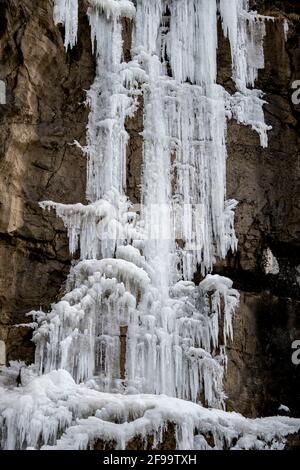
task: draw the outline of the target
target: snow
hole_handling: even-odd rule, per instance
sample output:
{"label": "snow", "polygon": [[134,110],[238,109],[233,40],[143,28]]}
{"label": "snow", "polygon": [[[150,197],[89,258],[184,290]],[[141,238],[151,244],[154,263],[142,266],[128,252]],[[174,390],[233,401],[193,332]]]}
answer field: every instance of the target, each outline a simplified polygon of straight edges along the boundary
{"label": "snow", "polygon": [[279,449],[283,447],[287,435],[297,432],[300,427],[300,420],[283,417],[248,419],[236,413],[229,413],[219,410],[208,409],[196,404],[182,400],[161,395],[124,395],[99,392],[84,385],[76,385],[71,376],[63,369],[38,377],[32,376],[31,380],[23,387],[7,389],[0,388],[0,418],[4,432],[2,436],[2,448],[10,450],[32,448],[46,450],[80,450],[92,448],[98,439],[116,442],[116,449],[124,449],[129,441],[138,436],[146,440],[146,435],[154,435],[154,445],[163,439],[163,432],[168,423],[174,423],[175,428],[176,446],[178,450],[185,450],[209,447],[204,437],[211,433],[213,437],[216,450],[227,448],[238,449]]}
{"label": "snow", "polygon": [[249,11],[249,0],[220,0],[220,11],[224,33],[230,42],[232,59],[233,77],[239,91],[244,91],[249,84],[253,88],[257,78],[259,70],[264,68],[264,56],[263,41],[266,34],[265,22],[274,18],[262,16],[253,11]]}
{"label": "snow", "polygon": [[108,19],[111,18],[126,17],[130,19],[133,19],[135,15],[135,8],[133,2],[126,0],[89,0],[90,5],[95,8],[99,9],[100,13],[105,13]]}
{"label": "snow", "polygon": [[[264,65],[263,46],[266,18],[249,11],[248,0],[152,0],[90,0],[87,14],[91,28],[91,41],[96,60],[95,81],[86,95],[90,111],[87,129],[87,144],[82,149],[87,157],[87,204],[64,204],[47,201],[40,203],[42,208],[56,211],[68,230],[70,253],[78,258],[73,264],[66,285],[65,295],[46,312],[32,311],[36,353],[35,364],[29,368],[14,363],[0,374],[0,407],[1,447],[8,449],[23,448],[87,449],[98,439],[113,440],[121,450],[136,435],[154,434],[154,443],[160,442],[168,422],[175,423],[177,449],[209,449],[205,436],[209,431],[213,434],[216,448],[283,448],[284,436],[300,428],[299,421],[281,417],[249,420],[235,413],[223,412],[227,400],[222,386],[227,363],[226,344],[233,339],[233,318],[239,303],[239,295],[230,279],[211,274],[215,262],[238,248],[234,227],[234,212],[238,202],[226,197],[227,121],[232,118],[258,132],[262,147],[267,146],[267,126],[264,120],[262,93],[254,88],[258,72]],[[134,207],[126,195],[128,134],[125,122],[136,114],[139,102],[143,102],[143,152],[140,207]],[[232,96],[217,84],[217,23],[218,13],[230,43],[232,55],[232,73],[237,91]],[[78,0],[54,0],[54,21],[65,26],[65,48],[74,46],[77,40]],[[127,64],[123,59],[122,16],[133,20],[132,59]],[[126,334],[125,371],[120,371],[121,335]],[[205,277],[198,287],[192,281],[197,270]],[[13,387],[17,377],[21,386]]]}
{"label": "snow", "polygon": [[[144,290],[150,282],[150,279],[145,271],[137,266],[133,262],[122,259],[111,259],[107,258],[102,260],[84,261],[80,263],[75,267],[74,271],[78,272],[85,277],[89,277],[98,272],[103,276],[110,278],[117,278],[126,285],[132,283],[137,285]],[[82,278],[81,276],[79,283],[81,286]],[[77,274],[76,276],[76,280],[78,283]],[[122,247],[123,249],[128,247]]]}
{"label": "snow", "polygon": [[289,27],[289,23],[287,19],[285,19],[283,23],[284,34],[285,40],[286,42],[288,39]]}
{"label": "snow", "polygon": [[290,410],[288,406],[281,404],[278,409],[278,411],[282,411],[286,413],[290,413]]}

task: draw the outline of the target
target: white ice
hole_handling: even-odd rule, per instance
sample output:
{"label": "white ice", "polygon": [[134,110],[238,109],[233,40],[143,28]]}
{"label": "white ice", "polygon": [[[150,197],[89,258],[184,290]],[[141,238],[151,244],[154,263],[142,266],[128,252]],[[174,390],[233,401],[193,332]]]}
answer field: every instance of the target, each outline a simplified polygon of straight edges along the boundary
{"label": "white ice", "polygon": [[64,25],[65,29],[65,39],[64,44],[66,49],[71,48],[77,43],[78,17],[78,0],[54,0],[54,20],[55,24],[60,24]]}
{"label": "white ice", "polygon": [[[221,411],[227,400],[222,386],[227,363],[226,344],[233,339],[233,318],[239,303],[239,295],[230,279],[211,274],[215,262],[238,248],[234,227],[234,212],[238,201],[226,197],[227,121],[233,117],[241,124],[250,126],[259,134],[262,146],[267,146],[267,126],[264,120],[262,93],[254,88],[258,72],[264,66],[263,43],[266,19],[249,9],[248,0],[152,0],[90,0],[87,12],[91,28],[91,40],[96,59],[95,81],[86,96],[90,111],[87,129],[87,143],[83,150],[87,157],[87,205],[77,204],[68,205],[47,201],[40,204],[45,209],[54,209],[67,228],[71,252],[76,258],[67,281],[65,296],[47,312],[32,312],[36,350],[35,365],[28,369],[17,364],[3,371],[4,378],[0,380],[0,423],[3,448],[44,448],[87,449],[98,439],[115,440],[117,448],[124,448],[133,436],[154,434],[154,443],[160,442],[168,422],[175,423],[177,449],[206,449],[210,447],[204,436],[212,432],[216,448],[256,449],[284,447],[284,436],[300,429],[299,421],[281,417],[248,420],[236,414]],[[141,182],[141,207],[135,208],[126,196],[128,131],[127,122],[143,103],[143,156]],[[231,95],[217,83],[217,22],[219,13],[231,47],[233,79],[236,85],[236,93]],[[78,23],[78,0],[54,0],[54,21],[65,26],[65,47],[76,45]],[[131,60],[124,63],[122,17],[127,17],[133,24]],[[197,287],[192,280],[197,270],[204,278]],[[17,375],[24,387],[12,388]],[[121,351],[125,359],[125,371],[121,363]],[[199,402],[215,410],[203,408]]]}

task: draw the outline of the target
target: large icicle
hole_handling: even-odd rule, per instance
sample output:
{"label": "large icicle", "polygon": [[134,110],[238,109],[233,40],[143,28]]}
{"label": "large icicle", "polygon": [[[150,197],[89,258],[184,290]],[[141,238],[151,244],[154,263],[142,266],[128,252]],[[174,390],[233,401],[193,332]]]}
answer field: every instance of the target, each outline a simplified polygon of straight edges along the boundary
{"label": "large icicle", "polygon": [[216,57],[217,41],[217,31],[216,0],[198,0],[196,3],[194,0],[168,1],[170,12],[170,31],[167,36],[166,45],[166,52],[170,60],[173,76],[176,81],[181,83],[187,81],[200,85],[215,83],[217,71]]}
{"label": "large icicle", "polygon": [[262,146],[267,148],[268,142],[267,131],[272,128],[264,123],[264,119],[263,106],[265,102],[262,98],[262,94],[259,90],[255,90],[248,89],[248,85],[253,88],[258,75],[258,71],[264,68],[264,54],[263,41],[266,34],[266,28],[265,24],[266,20],[273,20],[273,18],[260,15],[257,12],[249,11],[249,0],[220,0],[219,6],[221,15],[224,34],[230,41],[232,61],[233,79],[236,85],[238,91],[232,98],[233,117],[240,123],[246,125],[250,125],[252,129],[258,132]]}
{"label": "large icicle", "polygon": [[243,90],[249,85],[253,88],[258,75],[258,70],[264,68],[264,56],[263,41],[266,34],[266,30],[265,23],[266,19],[272,19],[257,14],[257,12],[249,11],[249,0],[220,0],[220,11],[222,19],[222,23],[225,36],[229,38],[231,49],[233,73],[233,77],[239,90]]}
{"label": "large icicle", "polygon": [[[224,402],[222,383],[226,360],[225,347],[227,339],[232,337],[232,316],[238,303],[238,295],[228,280],[213,281],[208,277],[198,289],[190,283],[196,270],[200,269],[203,275],[212,270],[216,258],[224,258],[229,250],[235,251],[237,243],[234,231],[234,212],[236,201],[226,201],[226,143],[227,119],[233,117],[260,133],[262,144],[267,145],[260,93],[246,88],[253,84],[258,70],[262,65],[263,18],[249,12],[248,3],[242,0],[220,5],[224,30],[232,45],[233,73],[239,90],[232,98],[216,81],[217,17],[217,2],[186,0],[179,2],[173,0],[137,1],[136,6],[125,0],[92,0],[88,11],[93,45],[97,60],[96,77],[88,97],[91,110],[88,126],[86,151],[88,158],[87,196],[92,203],[87,206],[43,203],[43,207],[54,208],[67,226],[70,240],[70,252],[75,253],[80,241],[80,256],[83,261],[73,271],[67,295],[46,317],[39,316],[42,325],[35,335],[37,346],[37,363],[42,372],[61,367],[67,368],[78,381],[98,376],[98,387],[107,390],[124,389],[152,393],[163,393],[195,401],[202,397],[209,405],[222,406]],[[142,93],[144,108],[144,144],[140,210],[133,212],[126,198],[126,118],[134,115]],[[132,62],[122,62],[122,15],[132,19],[135,15]],[[119,331],[121,326],[127,327],[127,342],[125,376],[121,381]],[[132,276],[138,276],[142,272],[150,282],[137,289]],[[233,23],[227,22],[230,11],[234,19]],[[80,350],[85,351],[78,363],[77,357]],[[97,265],[89,259],[103,259]],[[222,333],[218,330],[221,322],[224,326]]]}

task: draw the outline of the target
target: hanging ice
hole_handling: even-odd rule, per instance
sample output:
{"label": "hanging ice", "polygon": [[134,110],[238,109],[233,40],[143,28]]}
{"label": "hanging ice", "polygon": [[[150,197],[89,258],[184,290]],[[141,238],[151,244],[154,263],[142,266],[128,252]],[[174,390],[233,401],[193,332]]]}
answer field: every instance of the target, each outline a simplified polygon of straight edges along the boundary
{"label": "hanging ice", "polygon": [[289,27],[289,23],[287,19],[285,19],[283,23],[284,34],[285,40],[286,42],[288,39]]}
{"label": "hanging ice", "polygon": [[[227,362],[226,343],[233,338],[233,316],[239,301],[239,295],[230,279],[210,274],[217,258],[225,258],[229,250],[235,251],[237,244],[234,228],[235,200],[226,200],[226,140],[228,119],[233,118],[258,132],[263,146],[267,145],[267,126],[264,122],[262,94],[253,88],[259,69],[264,66],[263,41],[265,33],[265,18],[250,11],[246,0],[136,0],[90,0],[88,12],[92,43],[96,58],[96,78],[87,96],[90,112],[87,130],[87,145],[83,150],[87,156],[87,204],[66,205],[48,201],[41,203],[42,208],[55,209],[68,231],[71,253],[75,254],[79,247],[79,261],[73,265],[67,284],[66,295],[47,312],[34,312],[36,362],[31,368],[19,367],[23,385],[20,390],[8,390],[17,369],[15,364],[3,373],[5,390],[0,397],[0,425],[2,429],[2,447],[9,449],[46,446],[53,448],[88,448],[98,439],[114,440],[118,448],[124,448],[133,436],[154,433],[156,443],[162,440],[163,430],[170,421],[175,423],[177,448],[209,448],[204,434],[212,431],[216,447],[255,448],[282,448],[285,435],[300,428],[299,422],[286,419],[249,421],[237,415],[206,410],[192,401],[218,408],[225,407],[223,380]],[[140,207],[132,206],[126,195],[127,146],[129,137],[126,128],[127,119],[133,117],[142,102],[144,112],[143,151]],[[232,97],[217,82],[217,21],[219,13],[231,46],[232,72],[237,89]],[[65,26],[65,47],[76,44],[78,16],[77,0],[55,0],[54,19]],[[133,22],[132,58],[127,64],[123,59],[122,17]],[[196,287],[193,278],[197,269],[206,278]],[[154,395],[166,394],[169,398]]]}
{"label": "hanging ice", "polygon": [[60,24],[64,25],[65,29],[65,39],[64,44],[66,49],[71,48],[76,44],[77,40],[78,18],[78,0],[54,0],[54,20],[55,24]]}
{"label": "hanging ice", "polygon": [[258,70],[264,68],[264,58],[263,41],[266,34],[266,30],[265,23],[266,19],[272,20],[272,18],[259,15],[257,12],[249,11],[249,0],[220,0],[220,12],[225,36],[229,38],[231,49],[233,73],[233,77],[239,90],[243,91],[249,85],[253,87],[258,75]]}

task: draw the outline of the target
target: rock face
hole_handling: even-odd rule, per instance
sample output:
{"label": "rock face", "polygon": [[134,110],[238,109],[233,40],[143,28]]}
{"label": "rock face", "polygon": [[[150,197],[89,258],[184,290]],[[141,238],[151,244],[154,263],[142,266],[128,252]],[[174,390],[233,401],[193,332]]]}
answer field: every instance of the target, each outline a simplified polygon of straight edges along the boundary
{"label": "rock face", "polygon": [[[59,297],[70,265],[65,229],[54,214],[44,213],[38,206],[38,201],[51,199],[60,202],[71,203],[85,200],[85,158],[77,147],[69,144],[76,140],[84,144],[88,110],[84,105],[85,89],[89,88],[94,76],[94,62],[91,52],[89,29],[85,15],[86,2],[81,2],[79,42],[72,52],[65,53],[63,45],[63,31],[54,26],[52,18],[52,0],[8,0],[0,3],[0,78],[7,84],[7,105],[0,105],[0,338],[6,344],[7,360],[16,359],[32,361],[31,331],[27,328],[15,328],[13,324],[26,322],[25,313],[33,309],[46,308]],[[263,13],[273,13],[277,20],[269,23],[265,45],[266,67],[260,74],[257,86],[266,93],[265,121],[272,126],[269,149],[261,149],[257,135],[249,129],[232,122],[229,127],[228,142],[228,197],[237,199],[239,204],[236,214],[236,230],[239,241],[238,252],[216,266],[216,272],[231,277],[241,292],[241,305],[235,321],[235,341],[230,346],[226,390],[229,397],[228,406],[249,416],[276,414],[280,403],[289,406],[293,415],[300,415],[299,370],[291,361],[293,340],[300,339],[299,303],[300,297],[299,187],[299,131],[300,107],[292,103],[292,83],[300,77],[300,9],[291,2],[255,1],[257,8]],[[139,202],[139,190],[142,142],[139,133],[142,129],[142,102],[137,117],[127,123],[130,139],[128,154],[128,193],[134,202]],[[224,38],[219,43],[219,81],[231,90],[230,50]],[[282,24],[285,17],[291,22],[286,42]],[[129,59],[130,42],[127,36],[125,43],[125,60]],[[126,31],[130,34],[130,25],[126,24]]]}

